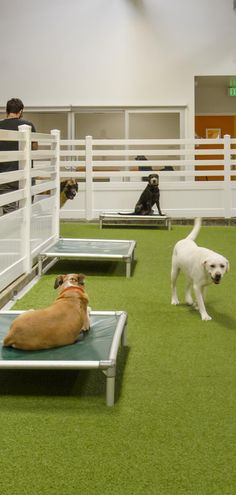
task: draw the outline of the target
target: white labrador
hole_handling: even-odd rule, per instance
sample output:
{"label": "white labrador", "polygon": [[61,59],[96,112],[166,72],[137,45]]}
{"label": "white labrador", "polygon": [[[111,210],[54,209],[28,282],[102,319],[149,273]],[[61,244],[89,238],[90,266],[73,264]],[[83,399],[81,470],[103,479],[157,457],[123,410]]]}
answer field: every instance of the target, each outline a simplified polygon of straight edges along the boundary
{"label": "white labrador", "polygon": [[172,294],[171,304],[175,305],[179,304],[176,288],[176,283],[180,270],[182,270],[186,277],[187,282],[185,298],[187,305],[193,305],[192,293],[192,287],[196,297],[197,304],[202,320],[209,320],[213,319],[207,313],[204,302],[204,294],[206,286],[212,283],[219,284],[225,272],[229,271],[229,263],[227,259],[221,255],[213,251],[206,248],[200,247],[194,242],[201,228],[201,218],[194,219],[195,220],[193,229],[187,237],[177,242],[174,248],[172,258],[171,282]]}

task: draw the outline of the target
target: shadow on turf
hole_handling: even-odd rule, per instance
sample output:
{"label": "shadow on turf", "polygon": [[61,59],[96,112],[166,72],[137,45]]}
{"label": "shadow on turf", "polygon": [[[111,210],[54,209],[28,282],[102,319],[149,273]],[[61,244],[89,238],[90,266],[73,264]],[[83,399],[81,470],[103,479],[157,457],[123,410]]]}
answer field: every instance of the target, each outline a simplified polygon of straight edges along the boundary
{"label": "shadow on turf", "polygon": [[[17,370],[1,370],[0,375],[0,396],[40,396],[87,397],[104,397],[105,402],[106,384],[106,378],[102,370]],[[116,377],[115,386],[115,402],[118,401],[121,394],[122,386],[123,376],[130,349],[125,347],[119,350],[117,357]]]}
{"label": "shadow on turf", "polygon": [[[112,275],[125,277],[126,273],[126,264],[122,262],[112,261],[100,261],[98,262],[94,261],[74,260],[61,260],[56,263],[47,273],[56,275],[64,273],[83,273],[88,276],[94,275],[99,276],[110,276]],[[132,275],[133,275],[137,262],[135,259],[132,265]]]}
{"label": "shadow on turf", "polygon": [[216,322],[221,325],[221,326],[230,330],[236,331],[236,319],[228,315],[228,314],[216,311],[215,308],[211,307],[212,306],[208,304],[207,309],[214,322]]}
{"label": "shadow on turf", "polygon": [[[213,319],[209,321],[213,321],[221,326],[230,330],[236,331],[236,319],[224,313],[219,312],[215,310],[215,306],[211,306],[211,304],[207,304],[207,308],[206,308],[208,313],[212,318]],[[182,303],[178,305],[181,307],[186,308],[190,313],[194,313],[197,317],[197,318],[201,319],[200,314],[198,310],[192,306],[190,306],[185,303]]]}

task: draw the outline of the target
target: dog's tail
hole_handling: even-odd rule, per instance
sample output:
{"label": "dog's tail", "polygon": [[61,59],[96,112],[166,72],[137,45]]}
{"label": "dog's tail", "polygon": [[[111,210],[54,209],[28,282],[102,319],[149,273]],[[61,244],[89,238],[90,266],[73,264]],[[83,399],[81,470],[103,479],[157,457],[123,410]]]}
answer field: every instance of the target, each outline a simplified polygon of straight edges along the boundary
{"label": "dog's tail", "polygon": [[199,216],[198,218],[196,218],[194,222],[194,226],[192,230],[188,236],[187,235],[186,239],[192,240],[194,241],[197,237],[201,228],[202,220]]}
{"label": "dog's tail", "polygon": [[136,213],[134,212],[118,212],[119,215],[123,215],[127,216],[132,215],[136,215]]}

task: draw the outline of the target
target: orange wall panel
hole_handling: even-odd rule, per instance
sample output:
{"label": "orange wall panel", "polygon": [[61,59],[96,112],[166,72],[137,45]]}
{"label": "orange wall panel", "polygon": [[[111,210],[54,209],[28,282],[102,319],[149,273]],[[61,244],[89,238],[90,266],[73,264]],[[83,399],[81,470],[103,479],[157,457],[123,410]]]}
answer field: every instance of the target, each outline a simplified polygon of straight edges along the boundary
{"label": "orange wall panel", "polygon": [[[231,137],[235,137],[236,123],[236,118],[233,116],[224,116],[195,116],[195,132],[199,138],[206,138],[206,130],[209,128],[216,128],[221,130],[221,137],[228,133]],[[201,181],[212,180],[216,181],[223,180],[223,176],[206,176],[200,177],[196,177],[196,180]],[[210,168],[206,166],[196,166],[196,170],[220,170],[224,167],[217,165]],[[216,158],[220,159],[220,156],[213,155],[209,155],[206,157],[203,155],[195,158],[200,160],[207,158],[213,160]],[[210,149],[212,145],[202,145],[200,149]],[[217,148],[221,148],[221,145],[217,145]]]}

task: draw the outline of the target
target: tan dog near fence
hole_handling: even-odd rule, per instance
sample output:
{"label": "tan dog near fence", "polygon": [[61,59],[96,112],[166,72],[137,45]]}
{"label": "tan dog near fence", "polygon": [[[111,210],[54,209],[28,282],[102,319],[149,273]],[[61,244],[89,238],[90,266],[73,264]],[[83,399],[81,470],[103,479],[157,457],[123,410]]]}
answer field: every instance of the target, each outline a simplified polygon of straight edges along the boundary
{"label": "tan dog near fence", "polygon": [[68,199],[73,200],[75,197],[78,191],[78,184],[76,180],[72,178],[61,182],[60,185],[60,207],[61,207],[65,204]]}
{"label": "tan dog near fence", "polygon": [[[78,191],[78,183],[74,178],[70,178],[60,182],[60,208],[65,204],[67,200],[73,200],[75,197]],[[39,195],[49,195],[52,193],[49,191],[44,191],[46,192],[39,193]],[[45,178],[41,177],[37,177],[36,179],[40,181],[45,180]]]}
{"label": "tan dog near fence", "polygon": [[36,350],[45,349],[72,344],[77,340],[81,332],[89,330],[88,303],[88,297],[84,289],[84,282],[85,276],[82,274],[70,274],[68,275],[58,275],[55,281],[54,288],[59,288],[59,294],[56,300],[47,308],[27,311],[19,315],[12,323],[8,333],[4,339],[3,345],[7,347],[11,347],[24,350]]}

